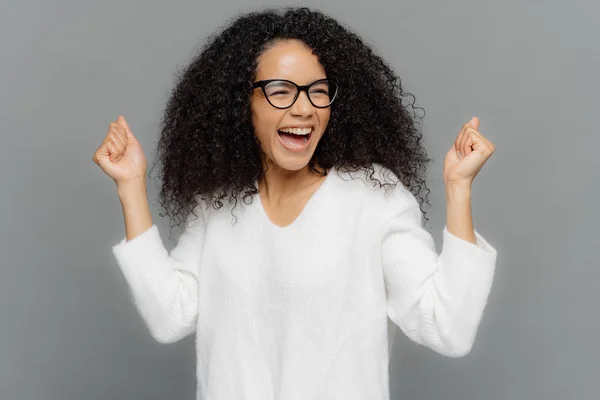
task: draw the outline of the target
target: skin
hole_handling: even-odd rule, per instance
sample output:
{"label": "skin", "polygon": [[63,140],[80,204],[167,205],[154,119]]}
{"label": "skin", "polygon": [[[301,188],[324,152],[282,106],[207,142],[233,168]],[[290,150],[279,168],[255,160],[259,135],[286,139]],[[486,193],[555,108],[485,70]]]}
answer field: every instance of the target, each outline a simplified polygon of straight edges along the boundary
{"label": "skin", "polygon": [[[253,125],[256,134],[261,144],[265,174],[259,182],[259,188],[262,205],[272,222],[280,226],[287,226],[295,220],[311,197],[324,181],[324,177],[309,170],[308,164],[317,146],[325,131],[331,115],[330,108],[316,108],[310,102],[305,91],[301,92],[295,103],[288,109],[277,109],[270,105],[261,89],[257,88],[253,91],[250,99]],[[317,58],[303,42],[296,40],[286,40],[278,42],[259,56],[256,74],[256,81],[277,78],[290,80],[300,85],[306,85],[328,76]],[[290,152],[280,143],[277,129],[298,124],[314,124],[310,146],[302,152]]]}

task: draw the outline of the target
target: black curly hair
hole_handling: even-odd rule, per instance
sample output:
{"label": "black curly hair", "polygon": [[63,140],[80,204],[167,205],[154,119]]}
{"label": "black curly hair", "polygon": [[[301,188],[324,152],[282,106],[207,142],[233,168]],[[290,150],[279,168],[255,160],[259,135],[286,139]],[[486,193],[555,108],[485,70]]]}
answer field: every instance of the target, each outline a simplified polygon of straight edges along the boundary
{"label": "black curly hair", "polygon": [[[236,206],[241,199],[247,205],[258,191],[255,184],[263,173],[260,145],[255,136],[251,118],[250,99],[259,56],[279,40],[299,39],[310,47],[326,71],[327,77],[339,84],[339,96],[331,106],[331,118],[308,166],[316,173],[315,164],[324,169],[332,167],[348,171],[364,170],[382,186],[387,185],[374,178],[373,162],[389,169],[418,199],[423,216],[426,221],[424,205],[429,205],[425,176],[428,159],[417,124],[425,112],[421,107],[414,107],[415,97],[403,90],[398,76],[359,36],[322,12],[304,7],[287,7],[246,13],[233,20],[221,32],[212,34],[189,65],[176,73],[176,84],[171,93],[162,118],[156,160],[162,164],[160,202],[170,219],[180,226],[197,204],[197,196],[216,209],[222,207],[225,198]],[[420,118],[415,109],[424,111]],[[412,100],[403,104],[405,98]]]}

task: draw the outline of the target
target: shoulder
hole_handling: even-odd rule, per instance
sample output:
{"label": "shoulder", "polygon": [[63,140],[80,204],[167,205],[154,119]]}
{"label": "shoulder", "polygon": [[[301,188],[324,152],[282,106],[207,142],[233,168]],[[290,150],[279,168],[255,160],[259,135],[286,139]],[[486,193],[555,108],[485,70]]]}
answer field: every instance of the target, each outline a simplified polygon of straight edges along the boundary
{"label": "shoulder", "polygon": [[346,168],[336,168],[329,172],[336,174],[336,179],[340,182],[337,186],[338,190],[346,192],[346,195],[362,196],[379,206],[385,206],[390,205],[396,208],[403,205],[409,206],[416,202],[416,198],[406,187],[396,174],[390,169],[381,164],[373,163],[370,168],[364,168],[351,170]]}
{"label": "shoulder", "polygon": [[379,164],[372,164],[372,168],[350,171],[340,168],[333,171],[336,176],[334,184],[335,190],[336,204],[341,204],[346,211],[351,210],[355,217],[367,221],[371,225],[379,227],[385,226],[387,222],[398,217],[414,219],[420,219],[421,211],[416,197],[406,187],[393,171]]}

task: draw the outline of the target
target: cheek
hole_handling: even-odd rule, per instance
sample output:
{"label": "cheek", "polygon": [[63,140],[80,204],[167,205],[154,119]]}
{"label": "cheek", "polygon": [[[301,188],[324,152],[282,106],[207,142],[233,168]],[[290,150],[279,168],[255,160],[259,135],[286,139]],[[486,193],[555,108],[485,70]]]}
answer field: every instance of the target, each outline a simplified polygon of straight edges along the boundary
{"label": "cheek", "polygon": [[272,137],[272,131],[275,129],[273,124],[267,119],[263,116],[257,116],[253,118],[253,124],[255,133],[258,138],[263,142],[267,141],[270,135]]}
{"label": "cheek", "polygon": [[252,117],[253,125],[256,135],[260,138],[266,139],[266,137],[273,136],[276,132],[281,120],[281,114],[274,112],[268,112],[272,110],[254,109]]}
{"label": "cheek", "polygon": [[269,144],[272,143],[275,138],[274,135],[278,132],[276,131],[279,121],[279,119],[272,115],[268,113],[262,112],[258,109],[256,113],[253,112],[252,121],[253,123],[254,133],[260,142],[262,150],[266,152],[268,151]]}

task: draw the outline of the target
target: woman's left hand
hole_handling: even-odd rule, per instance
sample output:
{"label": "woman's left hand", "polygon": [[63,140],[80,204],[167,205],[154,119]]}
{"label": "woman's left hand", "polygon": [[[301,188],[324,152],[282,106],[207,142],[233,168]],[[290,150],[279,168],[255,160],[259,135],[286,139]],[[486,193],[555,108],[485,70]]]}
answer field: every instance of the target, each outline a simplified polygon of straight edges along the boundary
{"label": "woman's left hand", "polygon": [[473,180],[484,164],[493,153],[495,149],[493,143],[488,140],[478,131],[479,125],[479,118],[473,117],[468,123],[463,126],[453,145],[446,155],[444,162],[444,179],[446,186],[453,184],[466,185],[470,186]]}

